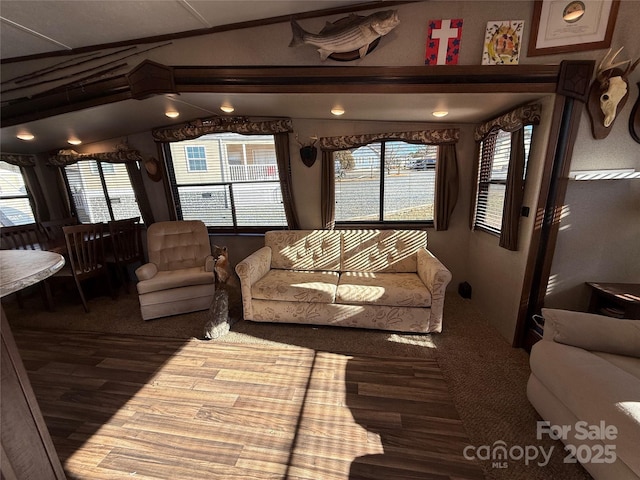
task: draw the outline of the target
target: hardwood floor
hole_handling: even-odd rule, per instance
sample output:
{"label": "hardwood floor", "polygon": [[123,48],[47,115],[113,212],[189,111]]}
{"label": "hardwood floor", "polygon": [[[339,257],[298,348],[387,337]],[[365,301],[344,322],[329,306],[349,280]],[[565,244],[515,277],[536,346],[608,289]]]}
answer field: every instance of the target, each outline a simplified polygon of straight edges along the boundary
{"label": "hardwood floor", "polygon": [[144,337],[131,337],[75,332],[61,333],[15,330],[15,338],[55,445],[69,479],[288,479],[292,480],[397,479],[484,479],[480,466],[463,458],[463,448],[469,443],[435,359],[348,356],[296,347],[288,348]]}

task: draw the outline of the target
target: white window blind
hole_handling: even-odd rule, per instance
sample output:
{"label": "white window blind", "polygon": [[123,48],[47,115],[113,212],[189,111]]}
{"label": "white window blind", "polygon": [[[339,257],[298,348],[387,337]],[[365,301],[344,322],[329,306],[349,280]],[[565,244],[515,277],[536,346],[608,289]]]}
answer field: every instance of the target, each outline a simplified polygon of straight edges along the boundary
{"label": "white window blind", "polygon": [[35,222],[35,217],[31,206],[29,194],[20,169],[18,166],[10,164],[6,162],[0,162],[0,225],[4,226],[23,225]]}
{"label": "white window blind", "polygon": [[125,164],[98,162],[94,160],[88,160],[69,165],[64,168],[65,173],[78,218],[81,223],[93,223],[137,217],[141,215]]}
{"label": "white window blind", "polygon": [[418,145],[397,141],[384,141],[334,153],[335,171],[335,200],[336,204],[335,215],[336,222],[348,223],[353,222],[370,223],[393,222],[418,222],[433,221],[433,211],[435,195],[435,170],[438,147],[433,145]]}
{"label": "white window blind", "polygon": [[[482,142],[479,161],[480,165],[477,202],[476,206],[475,227],[487,230],[497,234],[501,232],[503,212],[506,190],[506,183],[509,166],[509,162],[511,151],[511,133],[498,129],[495,133],[491,134]],[[525,129],[524,141],[525,145],[525,165],[524,173],[526,177],[527,164],[533,127],[529,124]]]}
{"label": "white window blind", "polygon": [[208,227],[231,228],[266,228],[287,226],[285,216],[274,144],[274,137],[270,135],[255,135],[247,136],[230,133],[205,135],[197,139],[198,146],[202,148],[203,159],[206,169],[196,170],[186,167],[190,164],[184,161],[184,156],[194,141],[173,142],[168,146],[170,179],[179,218],[186,220],[193,219],[201,219]]}

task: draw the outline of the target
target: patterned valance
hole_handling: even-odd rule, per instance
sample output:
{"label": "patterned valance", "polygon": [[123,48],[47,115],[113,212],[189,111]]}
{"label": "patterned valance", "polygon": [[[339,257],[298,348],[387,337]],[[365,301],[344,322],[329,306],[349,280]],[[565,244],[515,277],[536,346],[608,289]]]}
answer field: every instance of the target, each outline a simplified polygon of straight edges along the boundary
{"label": "patterned valance", "polygon": [[292,124],[290,119],[283,119],[260,121],[252,121],[245,117],[215,117],[210,119],[201,119],[185,124],[177,126],[154,129],[152,132],[153,137],[156,142],[171,142],[195,139],[207,134],[228,132],[246,135],[265,135],[292,132]]}
{"label": "patterned valance", "polygon": [[519,107],[501,116],[486,122],[476,128],[474,136],[476,141],[482,141],[494,128],[499,128],[504,131],[511,132],[515,131],[525,125],[536,125],[540,122],[541,104],[532,104]]}
{"label": "patterned valance", "polygon": [[106,152],[85,154],[81,154],[69,149],[65,150],[61,150],[55,155],[49,157],[48,161],[48,165],[60,167],[73,164],[83,160],[95,160],[100,162],[117,163],[142,162],[143,158],[138,150],[126,148],[119,148],[114,152]]}
{"label": "patterned valance", "polygon": [[354,135],[330,137],[321,137],[319,140],[319,145],[321,149],[328,151],[342,150],[366,145],[373,142],[385,140],[393,140],[404,141],[409,143],[430,144],[434,145],[443,144],[452,144],[458,141],[460,133],[458,129],[436,129],[438,130],[415,131],[385,133]]}
{"label": "patterned valance", "polygon": [[35,156],[28,154],[6,153],[0,153],[0,160],[8,163],[14,165],[22,167],[33,167],[36,165],[36,161]]}

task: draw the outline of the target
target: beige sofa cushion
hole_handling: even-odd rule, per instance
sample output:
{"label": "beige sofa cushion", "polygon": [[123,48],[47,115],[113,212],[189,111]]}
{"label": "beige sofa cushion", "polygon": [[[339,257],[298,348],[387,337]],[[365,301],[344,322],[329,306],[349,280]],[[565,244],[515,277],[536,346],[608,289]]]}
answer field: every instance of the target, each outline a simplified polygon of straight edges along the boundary
{"label": "beige sofa cushion", "polygon": [[272,269],[252,286],[251,295],[253,299],[321,303],[334,303],[337,285],[339,276],[337,272],[282,270]]}
{"label": "beige sofa cushion", "polygon": [[190,286],[212,284],[211,288],[213,293],[214,276],[212,272],[205,271],[204,267],[194,267],[177,270],[167,271],[160,271],[150,279],[137,282],[137,292],[141,295],[153,292]]}
{"label": "beige sofa cushion", "polygon": [[409,230],[342,230],[343,244],[342,271],[357,272],[417,272],[417,260],[416,251],[421,247],[427,247],[427,235],[425,231]]}
{"label": "beige sofa cushion", "polygon": [[265,235],[265,246],[271,247],[271,268],[278,269],[303,270],[340,271],[340,232],[333,230],[296,230],[294,231],[268,231]]}
{"label": "beige sofa cushion", "polygon": [[211,249],[207,229],[203,222],[198,220],[191,221],[176,221],[158,222],[149,226],[147,233],[147,241],[149,262],[155,264],[159,271],[172,270],[203,266],[211,254]]}
{"label": "beige sofa cushion", "polygon": [[543,309],[542,313],[545,320],[545,330],[549,329],[545,337],[551,336],[555,342],[574,346],[588,350],[631,356],[640,358],[640,320],[625,320],[606,317],[600,315],[554,309]]}
{"label": "beige sofa cushion", "polygon": [[429,291],[416,273],[385,273],[363,272],[345,272],[340,275],[335,303],[348,304],[360,304],[411,307],[429,307],[431,303],[431,295]]}

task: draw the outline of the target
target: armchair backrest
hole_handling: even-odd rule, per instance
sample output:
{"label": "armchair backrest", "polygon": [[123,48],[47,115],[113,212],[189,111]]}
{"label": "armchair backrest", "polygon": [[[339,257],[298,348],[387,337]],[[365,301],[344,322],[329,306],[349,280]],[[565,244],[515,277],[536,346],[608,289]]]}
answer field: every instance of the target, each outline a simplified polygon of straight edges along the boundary
{"label": "armchair backrest", "polygon": [[155,264],[159,271],[164,271],[203,266],[207,257],[211,255],[211,248],[207,229],[204,223],[198,220],[178,221],[158,222],[151,225],[147,231],[147,242],[149,262]]}

